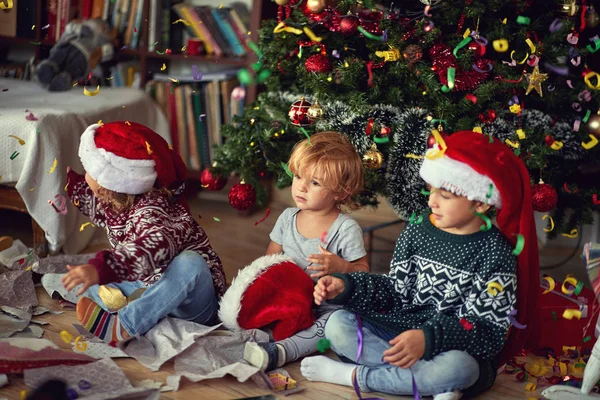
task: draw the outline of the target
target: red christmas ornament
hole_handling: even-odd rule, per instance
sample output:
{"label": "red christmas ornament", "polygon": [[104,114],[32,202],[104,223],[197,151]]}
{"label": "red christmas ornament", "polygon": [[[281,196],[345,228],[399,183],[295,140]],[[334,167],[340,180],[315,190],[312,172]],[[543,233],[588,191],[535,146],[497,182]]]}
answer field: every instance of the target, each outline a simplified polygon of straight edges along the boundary
{"label": "red christmas ornament", "polygon": [[544,139],[547,146],[551,146],[554,142],[555,141],[551,135],[549,134],[547,134]]}
{"label": "red christmas ornament", "polygon": [[332,65],[330,61],[326,55],[320,54],[316,54],[309,57],[305,62],[305,66],[308,72],[315,73],[327,73],[332,71]]}
{"label": "red christmas ornament", "polygon": [[481,45],[478,43],[474,41],[473,41],[468,44],[468,48],[470,51],[474,53],[475,57],[482,57],[484,56],[486,51],[486,47]]}
{"label": "red christmas ornament", "polygon": [[298,126],[309,126],[312,122],[307,113],[312,104],[303,98],[293,103],[289,110],[288,115],[290,119],[292,124]]}
{"label": "red christmas ornament", "polygon": [[343,35],[348,37],[353,35],[356,34],[357,30],[359,26],[359,21],[357,17],[350,15],[351,16],[346,16],[342,18],[341,18],[340,26],[340,30]]}
{"label": "red christmas ornament", "polygon": [[256,199],[256,194],[255,190],[252,185],[244,183],[240,183],[233,186],[230,190],[228,196],[229,202],[232,207],[238,210],[243,211],[250,209],[255,203]]}
{"label": "red christmas ornament", "polygon": [[487,111],[484,115],[484,113],[479,114],[478,117],[479,121],[483,123],[490,123],[495,121],[497,116],[495,110],[487,110]]}
{"label": "red christmas ornament", "polygon": [[383,126],[380,132],[382,136],[386,136],[390,134],[391,132],[391,128],[386,126]]}
{"label": "red christmas ornament", "polygon": [[557,204],[558,199],[558,195],[556,189],[550,185],[540,181],[541,182],[533,186],[532,191],[532,199],[533,209],[538,212],[548,212],[555,208]]}
{"label": "red christmas ornament", "polygon": [[227,182],[227,178],[222,176],[214,174],[207,168],[202,171],[200,179],[203,188],[212,191],[216,191],[221,190],[225,186]]}
{"label": "red christmas ornament", "polygon": [[[489,72],[478,72],[472,69],[465,71],[461,69],[456,59],[452,53],[452,49],[445,44],[435,44],[429,51],[432,61],[432,68],[438,75],[441,85],[448,85],[447,71],[451,67],[456,68],[455,77],[455,85],[453,91],[464,91],[473,89],[486,80],[489,76]],[[479,58],[474,63],[477,67],[483,70],[487,70],[489,66],[490,61],[483,58]]]}
{"label": "red christmas ornament", "polygon": [[436,143],[436,139],[433,135],[429,135],[427,143],[427,147],[430,148],[432,148]]}

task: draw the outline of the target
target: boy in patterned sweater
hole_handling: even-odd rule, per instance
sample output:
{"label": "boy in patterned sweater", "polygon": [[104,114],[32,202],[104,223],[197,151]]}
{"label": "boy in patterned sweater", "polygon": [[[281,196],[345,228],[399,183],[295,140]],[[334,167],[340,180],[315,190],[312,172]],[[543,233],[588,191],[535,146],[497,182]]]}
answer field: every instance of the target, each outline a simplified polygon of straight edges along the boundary
{"label": "boy in patterned sweater", "polygon": [[[317,304],[325,300],[346,307],[330,316],[325,332],[337,354],[358,364],[345,364],[320,356],[304,359],[300,371],[307,379],[347,385],[367,391],[378,391],[398,395],[411,395],[415,383],[421,395],[433,395],[435,399],[459,399],[466,388],[472,394],[492,387],[498,365],[505,362],[524,346],[528,334],[536,327],[534,317],[539,276],[539,265],[532,207],[529,175],[522,161],[500,142],[469,130],[454,134],[428,151],[419,173],[429,187],[429,212],[409,225],[399,237],[394,253],[389,275],[374,275],[365,273],[335,274],[321,278],[315,288],[314,296]],[[497,227],[493,226],[486,214],[492,206],[497,210]],[[509,329],[514,317],[528,327],[524,330]],[[358,348],[357,331],[362,329],[362,349]]]}
{"label": "boy in patterned sweater", "polygon": [[[182,160],[157,133],[142,125],[132,122],[115,122],[90,126],[81,137],[79,155],[86,172],[85,176],[76,173],[68,168],[67,190],[73,204],[95,224],[106,229],[112,249],[100,251],[86,265],[68,266],[69,272],[61,279],[67,291],[83,284],[77,295],[85,295],[77,302],[77,315],[83,326],[94,335],[110,343],[116,342],[145,333],[167,315],[204,324],[213,324],[216,320],[219,299],[225,291],[226,280],[220,259],[212,248],[204,231],[193,218],[181,196],[186,169]],[[98,285],[104,285],[118,289],[127,297],[140,288],[147,288],[141,296],[112,314],[101,298]]]}

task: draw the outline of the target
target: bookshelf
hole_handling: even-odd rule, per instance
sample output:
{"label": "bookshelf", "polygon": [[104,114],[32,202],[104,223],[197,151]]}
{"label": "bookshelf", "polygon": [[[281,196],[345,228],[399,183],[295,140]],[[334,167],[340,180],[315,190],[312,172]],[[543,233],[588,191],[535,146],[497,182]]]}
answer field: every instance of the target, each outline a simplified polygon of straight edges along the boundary
{"label": "bookshelf", "polygon": [[[160,54],[148,51],[149,29],[150,24],[149,20],[151,0],[144,0],[142,15],[142,22],[140,32],[138,49],[116,49],[116,59],[135,61],[139,64],[139,70],[142,71],[141,77],[141,89],[152,78],[153,74],[160,71],[161,64],[176,61],[190,63],[219,65],[225,67],[246,67],[257,60],[255,55],[250,53],[242,57],[233,57],[209,55],[190,55],[183,53],[174,52],[170,54]],[[35,11],[35,25],[27,37],[18,36],[14,37],[0,35],[0,50],[3,45],[14,45],[24,48],[30,48],[37,61],[47,57],[51,47],[55,44],[55,40],[46,37],[47,33],[43,28],[46,23],[46,15],[47,0],[20,0],[14,4],[18,7],[21,3],[29,11]],[[274,15],[274,7],[265,0],[251,0],[250,9],[249,38],[256,42],[258,38],[258,32],[264,11]],[[76,18],[82,14],[84,0],[70,0],[70,7],[69,20]],[[256,87],[252,86],[246,89],[246,97],[248,104],[256,99]]]}

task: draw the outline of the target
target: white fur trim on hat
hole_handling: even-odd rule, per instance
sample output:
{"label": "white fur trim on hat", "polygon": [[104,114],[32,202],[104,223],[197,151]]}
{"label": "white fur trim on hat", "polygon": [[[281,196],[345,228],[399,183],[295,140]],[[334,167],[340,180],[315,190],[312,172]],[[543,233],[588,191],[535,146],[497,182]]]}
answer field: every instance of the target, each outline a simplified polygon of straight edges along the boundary
{"label": "white fur trim on hat", "polygon": [[103,149],[97,147],[94,139],[95,131],[101,125],[95,124],[88,127],[82,135],[80,141],[79,152],[79,156],[84,167],[87,173],[98,182],[99,185],[107,189],[122,193],[135,195],[147,192],[153,188],[157,176],[154,160],[133,160],[118,156]]}
{"label": "white fur trim on hat", "polygon": [[[444,156],[434,159],[425,158],[420,169],[420,175],[424,181],[436,188],[441,188],[449,191],[457,195],[466,197],[470,200],[478,201],[489,204],[499,209],[502,208],[500,193],[490,178],[477,172],[467,164],[453,159],[447,156]],[[491,198],[486,197],[490,194],[490,184],[493,188]]]}
{"label": "white fur trim on hat", "polygon": [[238,316],[240,312],[242,299],[245,292],[256,279],[269,268],[274,265],[287,261],[292,261],[289,257],[283,254],[275,254],[260,257],[244,268],[238,273],[237,277],[233,279],[229,288],[222,297],[220,301],[220,307],[218,313],[220,319],[227,328],[234,330],[243,330],[238,323]]}

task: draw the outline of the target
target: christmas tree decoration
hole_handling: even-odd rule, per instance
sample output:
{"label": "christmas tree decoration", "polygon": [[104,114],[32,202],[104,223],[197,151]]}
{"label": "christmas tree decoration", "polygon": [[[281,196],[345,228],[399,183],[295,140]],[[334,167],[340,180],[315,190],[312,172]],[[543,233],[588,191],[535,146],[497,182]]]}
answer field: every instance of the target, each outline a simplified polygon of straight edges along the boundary
{"label": "christmas tree decoration", "polygon": [[565,14],[570,17],[573,17],[577,15],[579,11],[579,5],[578,5],[576,0],[564,0],[561,6],[560,10]]}
{"label": "christmas tree decoration", "polygon": [[471,41],[467,46],[468,50],[472,52],[476,57],[482,57],[485,55],[486,51],[486,46],[482,45],[475,41]]}
{"label": "christmas tree decoration", "polygon": [[288,4],[289,2],[289,0],[275,0],[275,3],[280,6],[283,6]]}
{"label": "christmas tree decoration", "polygon": [[600,21],[600,17],[598,13],[593,6],[589,6],[586,12],[585,19],[586,25],[586,29],[589,28],[595,28],[599,25]]}
{"label": "christmas tree decoration", "polygon": [[288,114],[292,124],[298,126],[302,127],[310,125],[312,122],[308,115],[308,110],[312,104],[305,100],[304,96],[302,99],[294,102],[290,108]]}
{"label": "christmas tree decoration", "polygon": [[527,75],[528,82],[529,84],[526,90],[526,96],[534,89],[542,98],[543,96],[541,84],[548,79],[548,74],[543,74],[539,72],[539,68],[536,64],[532,73],[528,74]]}
{"label": "christmas tree decoration", "polygon": [[234,185],[230,190],[228,194],[229,204],[234,208],[238,210],[243,211],[250,209],[254,205],[256,201],[256,194],[255,190],[253,186],[242,181],[238,184]]}
{"label": "christmas tree decoration", "polygon": [[365,152],[362,158],[364,164],[366,168],[373,169],[378,169],[382,167],[384,160],[383,154],[378,150],[374,143],[370,150]]}
{"label": "christmas tree decoration", "polygon": [[407,61],[409,68],[413,67],[415,63],[422,59],[423,55],[423,51],[421,47],[417,45],[412,44],[407,46],[402,53],[403,58]]}
{"label": "christmas tree decoration", "polygon": [[227,178],[217,174],[213,174],[209,168],[207,168],[202,171],[200,179],[202,187],[210,191],[219,191],[225,186],[227,182]]}
{"label": "christmas tree decoration", "polygon": [[314,13],[320,13],[325,9],[326,5],[326,4],[325,0],[307,0],[306,5],[307,9],[311,12]]}
{"label": "christmas tree decoration", "polygon": [[347,37],[355,35],[357,33],[360,23],[357,17],[352,15],[348,15],[341,18],[341,20],[339,24],[340,30],[343,35]]}
{"label": "christmas tree decoration", "polygon": [[585,126],[585,130],[590,134],[594,135],[595,137],[600,138],[600,110],[598,110],[598,112],[590,116]]}
{"label": "christmas tree decoration", "polygon": [[310,106],[307,111],[307,114],[310,119],[314,121],[319,120],[323,117],[324,113],[324,111],[320,104],[316,100],[315,103]]}
{"label": "christmas tree decoration", "polygon": [[541,212],[548,212],[552,210],[556,207],[558,199],[558,195],[556,189],[552,186],[543,182],[541,179],[538,184],[534,185],[532,188],[532,197],[533,207],[534,211]]}
{"label": "christmas tree decoration", "polygon": [[327,73],[332,71],[332,65],[330,61],[326,55],[322,54],[314,54],[308,58],[305,62],[305,66],[307,71],[311,73]]}

